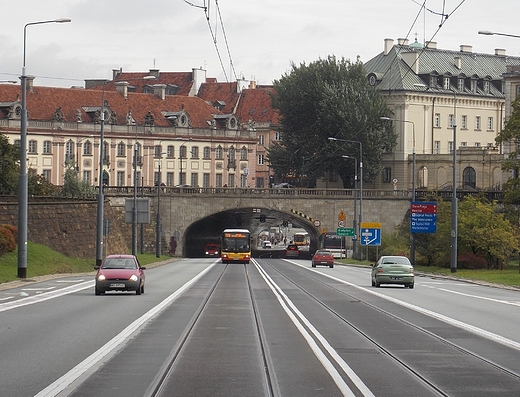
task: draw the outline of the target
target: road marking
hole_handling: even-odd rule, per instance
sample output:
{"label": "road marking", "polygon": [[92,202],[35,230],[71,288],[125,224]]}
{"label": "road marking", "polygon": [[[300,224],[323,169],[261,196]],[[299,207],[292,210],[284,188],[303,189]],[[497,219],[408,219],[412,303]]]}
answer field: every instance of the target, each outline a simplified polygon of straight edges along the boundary
{"label": "road marking", "polygon": [[121,348],[123,344],[127,342],[129,338],[141,330],[142,327],[152,319],[157,316],[197,281],[214,267],[220,260],[214,262],[153,308],[134,321],[122,331],[103,346],[54,382],[38,393],[35,397],[52,397],[56,396],[63,391],[70,385],[106,357],[117,349]]}
{"label": "road marking", "polygon": [[263,278],[274,294],[282,307],[288,316],[307,342],[309,346],[319,360],[330,375],[344,396],[356,396],[351,389],[341,376],[332,363],[327,357],[307,330],[308,329],[321,344],[327,352],[336,362],[361,393],[366,397],[375,397],[368,387],[363,382],[351,368],[328,342],[304,316],[296,307],[283,291],[259,265],[254,259],[253,262]]}
{"label": "road marking", "polygon": [[468,297],[478,299],[489,301],[496,303],[506,304],[507,305],[520,306],[520,302],[518,301],[509,301],[492,298],[484,297],[476,295],[454,291],[444,288],[428,287],[431,288],[437,289],[439,290],[450,293],[454,294]]}
{"label": "road marking", "polygon": [[20,290],[25,291],[41,291],[48,290],[46,291],[52,290],[57,288],[53,286],[54,287],[38,288],[23,288]]}

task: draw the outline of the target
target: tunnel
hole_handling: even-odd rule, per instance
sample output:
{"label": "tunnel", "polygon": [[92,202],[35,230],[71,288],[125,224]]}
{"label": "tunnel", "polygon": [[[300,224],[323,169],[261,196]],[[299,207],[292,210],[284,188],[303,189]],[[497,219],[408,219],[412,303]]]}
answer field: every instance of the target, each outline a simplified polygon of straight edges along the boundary
{"label": "tunnel", "polygon": [[292,229],[304,229],[309,235],[310,242],[308,252],[302,249],[300,258],[310,257],[309,252],[314,252],[318,247],[320,230],[313,225],[308,219],[276,210],[263,208],[235,208],[212,214],[191,224],[187,229],[184,238],[183,252],[186,257],[191,258],[204,257],[206,244],[213,243],[220,244],[220,236],[223,230],[229,228],[242,228],[247,229],[251,232],[252,240],[252,257],[285,257],[285,247],[282,243],[268,251],[257,248],[261,235],[275,228],[281,232],[287,239],[287,244],[292,236]]}

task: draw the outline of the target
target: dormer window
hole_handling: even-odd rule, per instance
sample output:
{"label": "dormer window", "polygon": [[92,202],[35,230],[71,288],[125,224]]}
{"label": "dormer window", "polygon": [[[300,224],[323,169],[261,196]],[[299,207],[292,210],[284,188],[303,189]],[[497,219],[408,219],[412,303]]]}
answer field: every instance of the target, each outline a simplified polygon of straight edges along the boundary
{"label": "dormer window", "polygon": [[463,78],[458,78],[457,83],[457,87],[459,91],[463,92],[465,87],[465,82]]}
{"label": "dormer window", "polygon": [[448,77],[444,77],[443,80],[443,88],[447,90],[450,89],[450,78]]}

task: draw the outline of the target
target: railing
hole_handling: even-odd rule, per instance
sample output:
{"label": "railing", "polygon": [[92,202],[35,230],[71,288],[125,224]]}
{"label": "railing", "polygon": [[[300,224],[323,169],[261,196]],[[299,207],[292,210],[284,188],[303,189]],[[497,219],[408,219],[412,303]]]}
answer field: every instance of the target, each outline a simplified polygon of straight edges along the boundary
{"label": "railing", "polygon": [[[354,197],[359,197],[359,192],[352,189],[335,189],[301,188],[288,189],[276,188],[245,188],[213,187],[209,188],[193,187],[169,187],[163,186],[160,194],[172,194],[218,196],[224,197],[229,196],[269,196],[281,198],[289,196],[292,197],[320,197],[354,199]],[[398,199],[411,200],[412,196],[412,192],[408,190],[389,190],[363,189],[363,198],[370,199]],[[503,193],[500,191],[484,191],[480,192],[457,190],[457,197],[460,199],[468,195],[477,196],[482,195],[493,201],[503,201]],[[416,191],[416,200],[421,201],[433,196],[440,197],[445,200],[450,200],[452,196],[452,191],[422,191]],[[133,195],[134,190],[134,186],[108,186],[104,188],[104,193],[110,195]],[[136,187],[138,195],[154,196],[157,195],[157,186]]]}

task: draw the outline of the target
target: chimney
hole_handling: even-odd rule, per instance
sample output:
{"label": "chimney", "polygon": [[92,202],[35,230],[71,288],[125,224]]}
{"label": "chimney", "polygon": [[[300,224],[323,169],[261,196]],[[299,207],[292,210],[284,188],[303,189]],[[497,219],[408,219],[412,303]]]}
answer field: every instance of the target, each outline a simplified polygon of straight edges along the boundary
{"label": "chimney", "polygon": [[495,54],[496,56],[505,57],[506,55],[506,51],[505,49],[497,48],[495,50]]}
{"label": "chimney", "polygon": [[26,76],[26,83],[27,91],[29,92],[33,92],[34,82],[35,76]]}
{"label": "chimney", "polygon": [[154,95],[155,95],[162,100],[165,100],[166,84],[154,84],[153,87],[154,91]]}
{"label": "chimney", "polygon": [[437,42],[429,41],[427,41],[426,44],[426,48],[429,49],[437,49]]}
{"label": "chimney", "polygon": [[384,41],[384,55],[388,55],[393,46],[393,39],[387,38]]}
{"label": "chimney", "polygon": [[257,84],[255,80],[251,80],[249,86],[250,89],[256,89]]}
{"label": "chimney", "polygon": [[417,52],[413,51],[411,52],[402,52],[401,55],[402,58],[405,62],[412,70],[415,74],[419,74],[419,57],[418,59],[419,54]]}
{"label": "chimney", "polygon": [[408,45],[408,39],[402,38],[398,38],[398,45],[402,46],[407,45]]}
{"label": "chimney", "polygon": [[155,77],[157,79],[159,78],[160,74],[160,73],[159,69],[149,69],[149,74],[147,75]]}
{"label": "chimney", "polygon": [[460,57],[456,56],[454,59],[454,64],[456,68],[460,70],[462,66],[462,61]]}
{"label": "chimney", "polygon": [[112,72],[113,70],[113,75],[112,79],[114,80],[121,76],[123,72],[122,73],[122,68],[118,69],[113,69]]}
{"label": "chimney", "polygon": [[470,45],[460,45],[460,52],[468,53],[472,53],[472,46]]}
{"label": "chimney", "polygon": [[193,83],[189,93],[189,96],[196,96],[198,92],[201,85],[202,84],[206,82],[206,70],[202,69],[202,67],[200,68],[192,68],[192,79]]}
{"label": "chimney", "polygon": [[126,81],[119,81],[115,83],[116,87],[116,91],[122,95],[125,99],[128,97],[128,89],[129,83]]}

